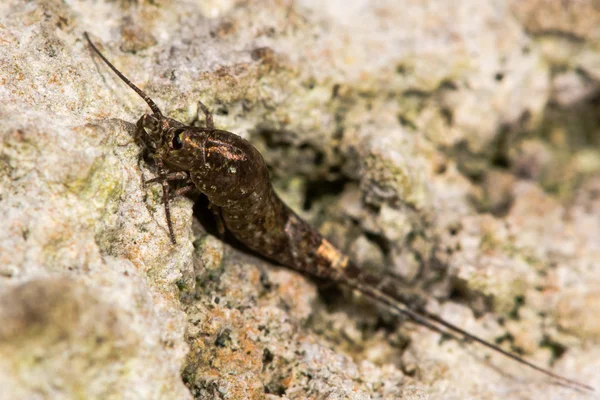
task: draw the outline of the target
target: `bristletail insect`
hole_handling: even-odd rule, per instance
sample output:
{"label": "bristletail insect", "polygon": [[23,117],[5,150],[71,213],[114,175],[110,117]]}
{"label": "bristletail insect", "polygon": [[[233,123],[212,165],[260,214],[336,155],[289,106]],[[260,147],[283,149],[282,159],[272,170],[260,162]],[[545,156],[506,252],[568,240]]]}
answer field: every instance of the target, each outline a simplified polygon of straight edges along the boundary
{"label": "bristletail insect", "polygon": [[455,337],[451,332],[480,344],[554,379],[558,383],[580,390],[595,391],[592,387],[549,371],[468,332],[419,307],[413,309],[403,301],[393,280],[364,271],[327,240],[314,228],[303,220],[280,199],[271,185],[269,172],[261,154],[250,142],[231,132],[215,129],[212,115],[204,104],[198,103],[205,116],[205,127],[188,126],[164,115],[153,101],[110,63],[91,41],[88,34],[83,34],[93,50],[114,72],[148,104],[153,114],[144,114],[138,121],[136,127],[136,137],[148,151],[156,165],[158,177],[145,183],[158,183],[162,185],[164,206],[171,241],[176,244],[169,206],[170,196],[169,181],[179,181],[185,184],[174,195],[181,195],[191,190],[196,190],[206,195],[217,220],[220,231],[226,230],[249,249],[281,265],[320,279],[328,280],[355,290],[430,329]]}

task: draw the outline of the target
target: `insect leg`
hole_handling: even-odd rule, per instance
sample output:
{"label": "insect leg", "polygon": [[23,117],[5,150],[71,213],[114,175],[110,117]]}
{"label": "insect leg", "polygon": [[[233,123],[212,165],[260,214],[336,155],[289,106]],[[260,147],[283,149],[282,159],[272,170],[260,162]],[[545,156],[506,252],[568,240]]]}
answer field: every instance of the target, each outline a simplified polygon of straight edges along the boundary
{"label": "insect leg", "polygon": [[212,113],[209,110],[201,101],[198,101],[198,114],[201,109],[205,116],[205,123],[207,128],[210,129],[215,129],[213,119]]}
{"label": "insect leg", "polygon": [[196,187],[195,185],[191,184],[177,189],[176,189],[174,193],[174,197],[180,196],[185,194],[195,189]]}
{"label": "insect leg", "polygon": [[144,182],[144,186],[145,185],[156,183],[162,183],[165,179],[170,182],[171,181],[185,180],[189,178],[188,174],[183,171],[179,171],[181,172],[176,172],[167,174],[165,177],[160,177],[154,178]]}
{"label": "insect leg", "polygon": [[165,212],[170,238],[172,243],[176,245],[176,241],[174,233],[173,228],[170,211],[169,190],[169,185],[163,162],[160,158],[155,158],[156,163],[158,172],[158,181],[162,184],[163,194],[163,200],[165,207]]}

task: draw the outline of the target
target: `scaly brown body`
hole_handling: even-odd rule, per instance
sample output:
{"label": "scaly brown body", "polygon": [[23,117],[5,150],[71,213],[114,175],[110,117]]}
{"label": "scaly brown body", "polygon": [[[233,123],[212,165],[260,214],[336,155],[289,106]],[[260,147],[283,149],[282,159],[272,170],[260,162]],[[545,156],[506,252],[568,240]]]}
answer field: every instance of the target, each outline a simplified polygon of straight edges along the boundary
{"label": "scaly brown body", "polygon": [[92,48],[118,76],[142,97],[152,110],[154,114],[145,114],[138,120],[136,135],[156,162],[158,177],[148,182],[160,183],[163,188],[163,197],[171,241],[176,244],[169,209],[169,180],[183,181],[188,184],[177,191],[176,196],[194,188],[205,194],[218,218],[221,228],[227,230],[240,242],[252,250],[282,265],[322,279],[339,283],[356,290],[429,328],[446,333],[442,327],[479,343],[574,388],[593,391],[591,387],[554,374],[465,331],[420,308],[412,309],[403,303],[401,294],[392,280],[363,271],[282,202],[272,188],[267,167],[260,153],[251,143],[230,132],[215,129],[211,114],[203,104],[199,102],[199,107],[206,116],[206,128],[187,126],[180,122],[164,116],[152,100],[117,70],[97,49],[86,34],[86,38]]}

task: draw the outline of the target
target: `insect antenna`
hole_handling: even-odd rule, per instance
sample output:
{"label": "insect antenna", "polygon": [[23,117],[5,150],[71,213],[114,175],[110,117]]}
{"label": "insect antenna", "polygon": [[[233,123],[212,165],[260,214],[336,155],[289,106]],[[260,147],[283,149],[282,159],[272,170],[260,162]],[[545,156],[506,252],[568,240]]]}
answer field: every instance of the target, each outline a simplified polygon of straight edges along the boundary
{"label": "insect antenna", "polygon": [[[163,117],[161,111],[149,96],[134,84],[117,69],[99,50],[90,39],[88,33],[84,31],[84,36],[95,53],[116,73],[119,78],[123,81],[141,97],[142,97],[151,109],[158,120],[162,120]],[[160,158],[155,158],[155,162],[157,163],[159,177],[157,181],[162,184],[163,194],[163,199],[169,234],[172,243],[176,244],[172,221],[170,212],[169,199],[169,190],[167,174],[166,174],[163,162]]]}
{"label": "insect antenna", "polygon": [[159,118],[163,115],[157,105],[153,101],[153,100],[127,78],[109,61],[106,58],[98,49],[93,43],[89,37],[88,33],[84,31],[84,36],[92,48],[100,57],[117,75],[121,79],[141,97],[144,99],[144,100],[152,110],[155,116]]}

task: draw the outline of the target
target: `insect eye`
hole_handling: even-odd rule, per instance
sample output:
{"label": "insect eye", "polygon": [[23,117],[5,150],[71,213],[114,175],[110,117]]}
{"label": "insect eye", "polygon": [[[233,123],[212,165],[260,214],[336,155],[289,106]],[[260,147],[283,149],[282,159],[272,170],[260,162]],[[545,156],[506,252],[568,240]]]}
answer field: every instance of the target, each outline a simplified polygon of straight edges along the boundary
{"label": "insect eye", "polygon": [[183,131],[176,131],[173,138],[172,143],[173,149],[178,150],[182,148],[183,147],[182,136]]}

